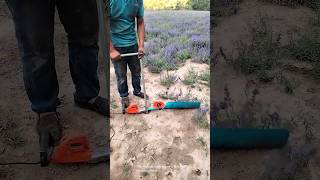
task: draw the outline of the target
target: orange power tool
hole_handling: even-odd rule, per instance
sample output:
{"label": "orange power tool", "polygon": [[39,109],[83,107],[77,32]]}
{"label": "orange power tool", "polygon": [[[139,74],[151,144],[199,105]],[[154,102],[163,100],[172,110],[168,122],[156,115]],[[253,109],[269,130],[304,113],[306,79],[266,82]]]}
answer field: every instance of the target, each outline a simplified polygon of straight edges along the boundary
{"label": "orange power tool", "polygon": [[106,162],[110,160],[110,153],[107,147],[96,148],[94,149],[90,144],[85,134],[82,133],[78,131],[73,131],[64,136],[61,140],[59,145],[56,147],[54,149],[50,159],[49,162],[57,164],[70,164],[85,163],[94,164],[102,162]]}
{"label": "orange power tool", "polygon": [[156,110],[155,109],[159,110],[164,109],[165,105],[166,104],[162,101],[155,101],[152,103],[152,107],[145,110],[140,111],[138,104],[136,103],[132,103],[127,107],[126,112],[128,114],[137,114],[146,113],[146,111],[149,112],[152,110]]}

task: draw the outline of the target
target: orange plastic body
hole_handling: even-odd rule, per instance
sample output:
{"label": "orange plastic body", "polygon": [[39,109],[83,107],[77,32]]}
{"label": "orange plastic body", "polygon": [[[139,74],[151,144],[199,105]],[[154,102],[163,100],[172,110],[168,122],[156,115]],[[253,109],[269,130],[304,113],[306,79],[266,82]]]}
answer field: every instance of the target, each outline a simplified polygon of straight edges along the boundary
{"label": "orange plastic body", "polygon": [[76,163],[87,162],[91,159],[93,151],[90,146],[87,137],[83,134],[77,131],[76,131],[69,133],[61,139],[60,143],[55,149],[51,157],[51,162],[56,163],[62,164],[67,163]]}
{"label": "orange plastic body", "polygon": [[140,112],[140,110],[137,104],[136,103],[132,103],[128,106],[127,111],[127,113],[130,114],[136,114]]}
{"label": "orange plastic body", "polygon": [[163,109],[165,107],[165,103],[162,101],[154,101],[153,104],[153,108],[159,109]]}

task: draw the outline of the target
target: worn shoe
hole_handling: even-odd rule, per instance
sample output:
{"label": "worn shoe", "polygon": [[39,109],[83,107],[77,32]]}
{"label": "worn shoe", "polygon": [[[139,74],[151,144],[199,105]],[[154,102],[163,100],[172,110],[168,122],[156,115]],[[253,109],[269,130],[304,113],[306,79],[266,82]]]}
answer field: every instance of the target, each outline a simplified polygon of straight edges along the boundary
{"label": "worn shoe", "polygon": [[126,97],[122,97],[121,100],[122,105],[123,109],[128,107],[130,103],[129,97],[128,96]]}
{"label": "worn shoe", "polygon": [[39,141],[40,145],[45,144],[46,144],[49,146],[56,146],[59,142],[62,136],[62,127],[60,123],[60,118],[58,113],[56,112],[52,112],[48,113],[43,113],[39,114],[38,123],[37,121],[36,129],[39,136]]}
{"label": "worn shoe", "polygon": [[95,98],[94,102],[82,102],[75,100],[74,101],[76,105],[82,108],[88,109],[98,113],[104,116],[109,116],[109,104],[107,103],[107,99],[99,96]]}
{"label": "worn shoe", "polygon": [[[146,95],[142,92],[136,93],[134,92],[133,94],[138,97],[143,98],[144,98],[144,95]],[[146,96],[147,100],[149,98],[147,94]]]}

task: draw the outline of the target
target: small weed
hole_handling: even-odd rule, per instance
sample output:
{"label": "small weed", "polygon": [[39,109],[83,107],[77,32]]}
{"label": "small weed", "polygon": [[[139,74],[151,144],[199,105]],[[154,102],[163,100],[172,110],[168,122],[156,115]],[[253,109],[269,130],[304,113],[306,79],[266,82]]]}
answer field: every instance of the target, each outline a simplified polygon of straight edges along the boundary
{"label": "small weed", "polygon": [[241,2],[241,0],[228,0],[230,1],[222,0],[214,0],[210,3],[212,3],[211,8],[211,15],[214,17],[220,17],[233,15],[237,14],[240,8],[239,6]]}
{"label": "small weed", "polygon": [[148,67],[150,71],[150,72],[155,73],[159,73],[163,70],[166,69],[167,64],[165,60],[160,58],[156,56],[152,56],[147,59],[150,59],[146,62],[148,62]]}
{"label": "small weed", "polygon": [[305,6],[310,8],[314,10],[318,10],[320,8],[320,4],[319,0],[262,0],[260,1],[271,3],[277,4],[283,6],[285,6],[293,8],[300,6]]}
{"label": "small weed", "polygon": [[192,58],[192,62],[200,63],[204,63],[209,64],[210,62],[210,53],[207,49],[210,47],[201,47],[199,48],[193,48],[196,50],[193,50]]}
{"label": "small weed", "polygon": [[206,71],[200,74],[199,77],[200,80],[209,82],[210,80],[210,71],[208,71],[210,70]]}
{"label": "small weed", "polygon": [[188,73],[184,78],[182,82],[186,85],[193,87],[195,87],[195,85],[198,81],[198,73],[193,70],[195,69],[190,69],[188,72]]}
{"label": "small weed", "polygon": [[270,3],[277,4],[282,6],[293,7],[291,8],[296,7],[302,5],[305,0],[261,0],[261,1]]}
{"label": "small weed", "polygon": [[262,82],[269,83],[267,82],[272,82],[275,77],[275,76],[272,71],[263,70],[257,73],[257,79]]}
{"label": "small weed", "polygon": [[206,153],[207,155],[208,149],[207,144],[203,137],[198,137],[196,140],[196,141],[203,149]]}
{"label": "small weed", "polygon": [[176,55],[179,60],[183,62],[187,61],[186,60],[191,58],[191,54],[190,53],[187,49],[183,49],[183,50],[178,51],[177,55]]}
{"label": "small weed", "polygon": [[208,121],[207,116],[208,109],[204,108],[200,108],[195,111],[194,112],[193,117],[192,115],[192,120],[195,121],[198,126],[198,127],[206,129],[206,128],[210,128],[208,127],[210,126]]}
{"label": "small weed", "polygon": [[24,139],[20,133],[20,132],[16,130],[17,126],[13,119],[9,118],[5,118],[3,118],[7,120],[1,121],[0,122],[0,138],[2,142],[2,143],[15,148],[24,144],[25,143]]}
{"label": "small weed", "polygon": [[268,109],[266,109],[263,111],[259,110],[259,104],[256,99],[259,94],[259,90],[252,87],[252,83],[249,81],[246,85],[245,89],[246,99],[238,109],[234,109],[234,103],[228,88],[229,87],[225,86],[224,95],[224,100],[218,104],[216,103],[211,106],[211,116],[212,120],[211,124],[215,126],[231,127],[236,128],[279,128],[282,124],[282,120],[280,116],[277,112],[270,113]]}
{"label": "small weed", "polygon": [[206,148],[207,144],[205,141],[203,137],[199,137],[195,140],[204,148]]}
{"label": "small weed", "polygon": [[124,176],[125,177],[131,176],[130,175],[132,171],[132,169],[131,165],[127,164],[129,163],[124,163],[122,167],[122,173]]}
{"label": "small weed", "polygon": [[320,62],[314,64],[314,68],[312,74],[313,77],[317,79],[320,79]]}
{"label": "small weed", "polygon": [[173,73],[171,74],[167,71],[164,78],[161,78],[160,76],[161,81],[161,85],[168,87],[168,88],[176,82],[177,78],[177,76]]}
{"label": "small weed", "polygon": [[180,88],[180,90],[179,93],[173,93],[177,90],[174,90],[174,92],[169,92],[168,90],[160,92],[158,95],[160,98],[165,99],[175,100],[184,101],[197,101],[198,99],[198,98],[191,94],[191,90],[190,89],[187,93],[183,93]]}
{"label": "small weed", "polygon": [[115,109],[119,107],[118,106],[115,100],[113,98],[110,103],[111,108]]}
{"label": "small weed", "polygon": [[293,94],[293,89],[294,89],[292,84],[291,81],[290,81],[286,79],[283,81],[285,87],[286,88],[284,88],[286,93],[289,94]]}
{"label": "small weed", "polygon": [[285,93],[289,94],[293,94],[294,92],[294,87],[295,89],[293,82],[284,75],[282,73],[278,78],[278,80],[280,83],[281,84],[285,87],[284,88]]}
{"label": "small weed", "polygon": [[235,69],[240,71],[246,74],[255,74],[260,73],[260,78],[263,80],[267,80],[272,77],[265,78],[267,74],[265,73],[271,70],[279,65],[279,60],[281,53],[281,49],[280,44],[281,34],[274,32],[271,25],[269,21],[269,17],[263,15],[259,13],[252,22],[250,22],[248,26],[251,34],[251,39],[249,43],[246,43],[242,41],[237,41],[236,43],[237,57],[233,58],[229,58],[223,53],[222,48],[220,50],[222,55],[227,62],[229,64]]}
{"label": "small weed", "polygon": [[178,100],[181,101],[196,101],[199,99],[191,93],[191,90],[189,90],[188,93],[183,94],[180,90],[180,92],[178,96],[177,97]]}
{"label": "small weed", "polygon": [[320,10],[319,8],[316,12],[315,17],[314,16],[312,24],[316,26],[320,27]]}
{"label": "small weed", "polygon": [[320,33],[316,31],[315,31],[308,34],[303,35],[302,37],[296,40],[292,40],[290,43],[289,48],[288,48],[292,56],[301,61],[311,62],[315,63],[316,62],[320,62],[320,50],[319,52],[320,44]]}
{"label": "small weed", "polygon": [[161,92],[157,95],[161,98],[167,100],[178,100],[179,96],[179,94],[171,93],[170,93],[167,91],[163,92]]}
{"label": "small weed", "polygon": [[144,177],[149,176],[149,172],[145,171],[143,171],[142,173],[141,171],[141,176]]}
{"label": "small weed", "polygon": [[[304,127],[305,131],[305,142],[309,144],[312,143],[315,137],[313,129],[314,124],[311,123],[311,120],[313,119],[304,119],[303,122]],[[309,117],[308,115],[307,117]]]}
{"label": "small weed", "polygon": [[15,148],[24,144],[25,142],[21,135],[17,132],[10,132],[6,133],[1,137],[3,141],[3,143]]}
{"label": "small weed", "polygon": [[212,106],[211,115],[212,120],[211,124],[217,125],[225,122],[232,123],[232,127],[239,127],[240,125],[240,116],[236,112],[233,106],[233,100],[231,96],[231,94],[227,85],[225,85],[224,90],[224,97],[223,101],[222,101],[217,104],[216,103]]}

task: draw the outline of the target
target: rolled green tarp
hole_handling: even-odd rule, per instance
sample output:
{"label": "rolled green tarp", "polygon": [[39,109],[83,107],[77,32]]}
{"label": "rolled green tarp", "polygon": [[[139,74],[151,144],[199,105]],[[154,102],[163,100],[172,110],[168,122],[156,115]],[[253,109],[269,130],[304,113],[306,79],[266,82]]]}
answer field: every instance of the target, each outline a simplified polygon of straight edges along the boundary
{"label": "rolled green tarp", "polygon": [[168,109],[190,109],[199,108],[200,106],[200,102],[196,101],[174,101],[172,102],[167,102],[165,103],[165,107],[163,108]]}
{"label": "rolled green tarp", "polygon": [[211,128],[210,135],[210,142],[211,148],[216,149],[242,149],[265,148],[278,148],[283,146],[287,143],[289,135],[289,131],[286,129],[269,129],[247,128],[219,128],[213,127],[215,128]]}

